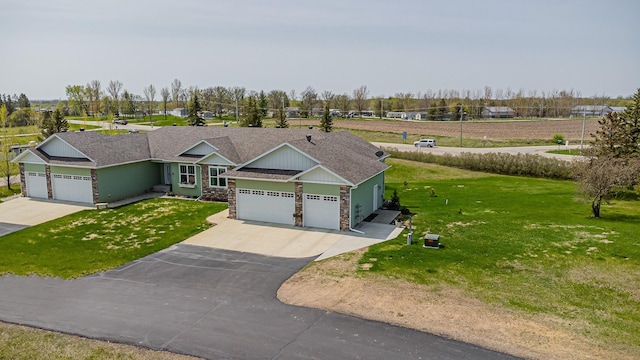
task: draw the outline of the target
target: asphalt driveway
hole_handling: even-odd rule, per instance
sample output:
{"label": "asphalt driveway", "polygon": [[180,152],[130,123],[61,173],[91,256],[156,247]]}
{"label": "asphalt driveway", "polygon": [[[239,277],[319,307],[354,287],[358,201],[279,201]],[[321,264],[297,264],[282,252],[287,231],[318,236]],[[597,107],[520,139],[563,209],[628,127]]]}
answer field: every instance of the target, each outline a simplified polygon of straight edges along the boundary
{"label": "asphalt driveway", "polygon": [[133,344],[214,359],[238,358],[309,359],[349,358],[380,359],[509,359],[513,357],[467,344],[412,330],[325,311],[281,304],[276,298],[276,292],[282,282],[310,262],[312,258],[286,258],[260,255],[183,244],[179,244],[108,272],[70,281],[53,278],[0,276],[0,320],[100,339]]}

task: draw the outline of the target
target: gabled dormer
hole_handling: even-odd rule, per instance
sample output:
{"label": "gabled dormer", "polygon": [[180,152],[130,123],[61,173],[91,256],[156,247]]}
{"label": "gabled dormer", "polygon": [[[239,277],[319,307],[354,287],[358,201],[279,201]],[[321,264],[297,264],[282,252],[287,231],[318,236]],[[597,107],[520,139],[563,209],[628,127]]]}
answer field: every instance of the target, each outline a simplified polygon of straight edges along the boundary
{"label": "gabled dormer", "polygon": [[47,139],[35,148],[40,151],[50,158],[67,158],[87,160],[93,162],[94,160],[81,151],[76,148],[56,135],[54,134]]}
{"label": "gabled dormer", "polygon": [[272,169],[305,171],[318,165],[319,162],[303,152],[288,143],[284,143],[271,150],[266,152],[258,157],[249,161],[240,168]]}
{"label": "gabled dormer", "polygon": [[178,154],[176,156],[182,156],[201,157],[209,155],[217,151],[218,149],[207,141],[205,140],[201,140],[195,144]]}

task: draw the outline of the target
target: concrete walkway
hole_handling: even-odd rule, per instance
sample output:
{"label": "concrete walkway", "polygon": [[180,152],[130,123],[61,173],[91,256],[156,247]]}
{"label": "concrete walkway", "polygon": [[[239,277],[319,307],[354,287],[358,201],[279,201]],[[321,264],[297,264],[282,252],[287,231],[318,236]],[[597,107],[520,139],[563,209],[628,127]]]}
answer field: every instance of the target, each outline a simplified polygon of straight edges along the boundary
{"label": "concrete walkway", "polygon": [[320,260],[392,239],[398,236],[403,229],[391,225],[368,223],[364,223],[358,230],[365,234],[322,229],[307,228],[250,221],[228,219],[228,210],[210,216],[207,220],[217,225],[182,242],[185,244],[288,258],[302,258],[315,257]]}
{"label": "concrete walkway", "polygon": [[23,197],[19,197],[8,201],[0,203],[0,223],[5,223],[31,226],[46,222],[57,218],[83,210],[92,209],[95,207],[85,204],[66,202],[43,200]]}

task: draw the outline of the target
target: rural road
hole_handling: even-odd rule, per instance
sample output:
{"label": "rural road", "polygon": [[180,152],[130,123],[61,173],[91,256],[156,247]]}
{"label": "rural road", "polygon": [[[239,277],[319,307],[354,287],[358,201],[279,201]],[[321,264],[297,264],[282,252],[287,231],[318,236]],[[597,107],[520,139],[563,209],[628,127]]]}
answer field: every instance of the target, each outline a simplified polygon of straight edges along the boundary
{"label": "rural road", "polygon": [[[405,144],[389,143],[373,142],[371,143],[379,147],[390,148],[395,148],[403,152],[417,152],[431,153],[437,155],[451,154],[452,155],[458,155],[463,152],[478,153],[506,153],[515,155],[516,154],[535,154],[550,158],[555,158],[569,161],[574,160],[578,157],[575,156],[551,153],[546,152],[551,150],[555,150],[559,149],[556,145],[546,146],[508,147],[474,148],[446,147],[437,146],[432,148],[426,147],[422,147],[419,149],[412,144],[407,143]],[[580,145],[570,145],[569,149],[579,149]],[[561,146],[561,150],[565,150],[565,146]]]}
{"label": "rural road", "polygon": [[514,357],[469,344],[418,331],[332,312],[283,304],[276,297],[276,291],[284,281],[310,262],[312,258],[293,259],[253,254],[181,244],[172,247],[107,272],[72,280],[56,278],[0,276],[0,320],[92,338],[130,344],[212,359],[472,359],[514,359]]}

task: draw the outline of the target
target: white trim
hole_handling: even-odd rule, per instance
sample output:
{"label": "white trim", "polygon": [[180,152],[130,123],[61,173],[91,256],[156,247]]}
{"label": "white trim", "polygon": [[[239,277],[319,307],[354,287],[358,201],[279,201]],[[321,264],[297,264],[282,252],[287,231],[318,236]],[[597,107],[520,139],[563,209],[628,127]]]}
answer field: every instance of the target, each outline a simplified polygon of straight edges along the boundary
{"label": "white trim", "polygon": [[[209,184],[206,184],[211,188],[223,188],[223,189],[228,187],[228,178],[224,177],[220,177],[220,175],[225,173],[228,169],[226,167],[222,166],[211,166],[210,164],[209,169]],[[212,179],[217,179],[218,183],[218,185],[212,185]],[[211,171],[215,169],[216,171],[216,175],[212,177]],[[221,180],[225,182],[224,186],[219,185]],[[224,170],[221,174],[219,171],[220,169],[224,169]]]}
{"label": "white trim", "polygon": [[[297,174],[293,177],[289,178],[288,181],[294,181],[299,179],[300,177],[305,175],[305,174],[317,169],[321,169],[338,178],[342,180],[344,185],[354,186],[354,184],[348,181],[341,176],[330,170],[325,167],[319,163],[319,164],[307,170],[301,172],[301,173]],[[309,181],[299,180],[302,182],[314,183],[327,184],[334,185],[339,183],[331,183],[315,181]]]}
{"label": "white trim", "polygon": [[[47,162],[41,158],[34,152],[30,149],[26,149],[28,150],[24,151],[17,156],[13,159],[12,158],[11,162],[16,163],[20,163],[20,162],[24,163],[35,164],[47,164]],[[21,161],[22,157],[23,158],[28,156],[32,156],[35,157],[37,161]]]}
{"label": "white trim", "polygon": [[228,164],[223,164],[225,165],[229,165],[236,166],[237,164],[227,158],[216,151],[217,152],[211,152],[213,153],[204,156],[199,160],[194,163],[201,163],[209,165],[216,165],[214,164],[210,164],[204,163],[205,159],[206,159],[214,155],[218,156],[224,160],[228,162]]}
{"label": "white trim", "polygon": [[[198,184],[197,180],[198,178],[197,174],[198,176],[197,168],[199,168],[200,167],[195,164],[187,163],[178,163],[178,186],[180,187],[195,188]],[[194,181],[193,183],[187,182],[182,183],[182,176],[184,173],[187,177],[187,181],[191,175],[193,175]],[[185,173],[182,172],[181,168],[182,166],[186,166],[187,168]],[[189,171],[188,167],[193,167],[193,174],[190,174]]]}

